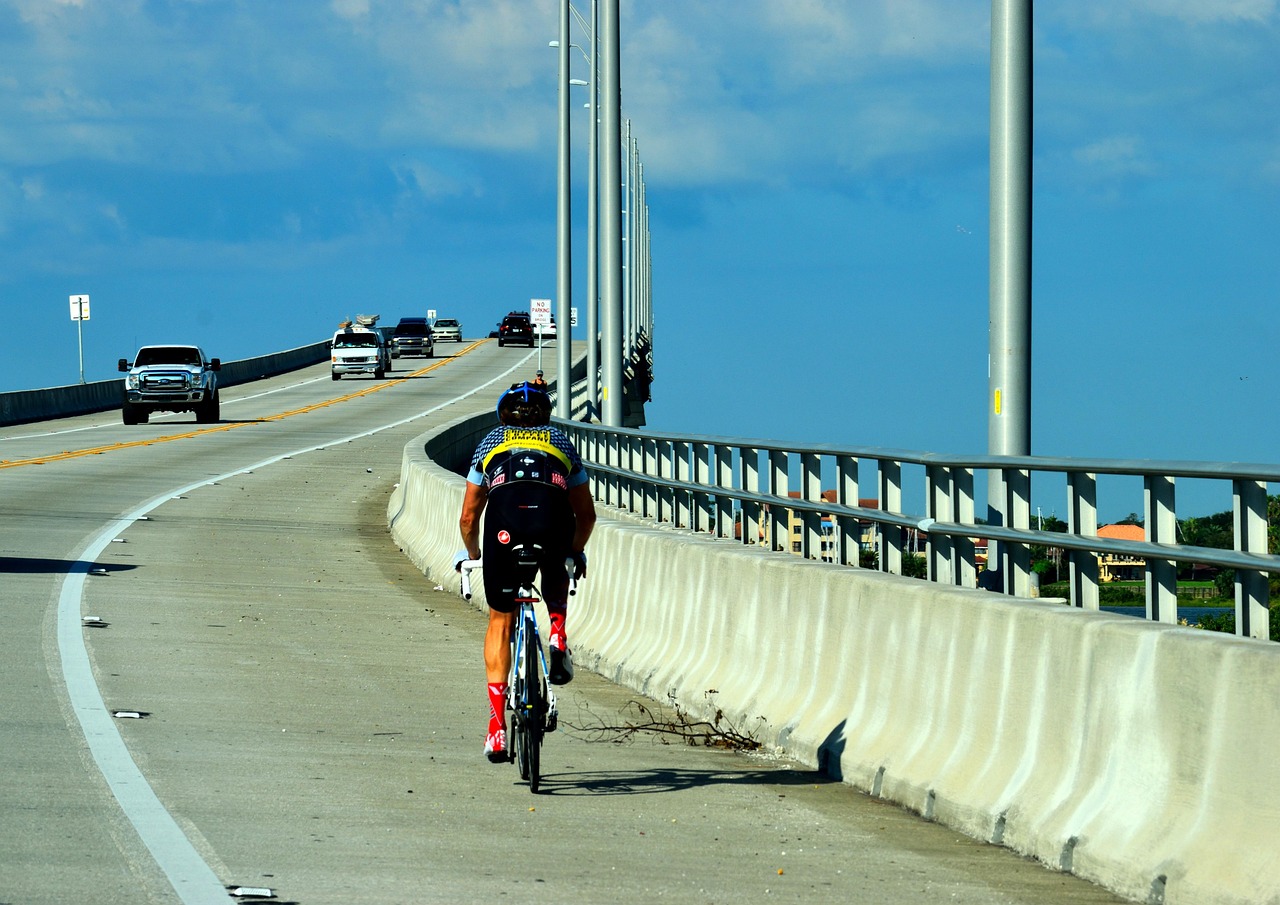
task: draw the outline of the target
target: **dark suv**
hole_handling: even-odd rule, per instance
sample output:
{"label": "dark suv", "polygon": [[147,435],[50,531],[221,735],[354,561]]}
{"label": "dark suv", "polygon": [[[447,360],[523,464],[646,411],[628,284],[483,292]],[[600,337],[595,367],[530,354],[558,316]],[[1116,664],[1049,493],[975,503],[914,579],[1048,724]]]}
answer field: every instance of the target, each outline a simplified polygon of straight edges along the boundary
{"label": "dark suv", "polygon": [[532,348],[535,344],[534,334],[530,319],[530,315],[526,312],[513,311],[508,314],[499,325],[498,336],[498,346],[516,343],[525,344]]}
{"label": "dark suv", "polygon": [[433,336],[426,319],[422,317],[405,317],[400,320],[395,329],[392,339],[392,355],[398,357],[433,357]]}

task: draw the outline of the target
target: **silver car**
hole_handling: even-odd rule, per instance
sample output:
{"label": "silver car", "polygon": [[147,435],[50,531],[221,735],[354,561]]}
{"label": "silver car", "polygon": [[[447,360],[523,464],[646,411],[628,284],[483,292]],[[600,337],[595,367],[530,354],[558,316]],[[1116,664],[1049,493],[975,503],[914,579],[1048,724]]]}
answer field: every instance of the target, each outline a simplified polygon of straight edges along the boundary
{"label": "silver car", "polygon": [[436,342],[449,341],[462,342],[461,324],[455,319],[447,318],[436,319],[431,328]]}

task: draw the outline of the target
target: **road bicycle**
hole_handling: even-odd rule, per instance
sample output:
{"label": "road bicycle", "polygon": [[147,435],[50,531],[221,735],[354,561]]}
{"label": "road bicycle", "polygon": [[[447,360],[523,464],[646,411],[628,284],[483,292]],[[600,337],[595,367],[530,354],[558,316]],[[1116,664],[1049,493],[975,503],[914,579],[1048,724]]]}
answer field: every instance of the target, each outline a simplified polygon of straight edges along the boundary
{"label": "road bicycle", "polygon": [[[515,599],[517,614],[511,641],[511,670],[508,681],[506,724],[508,731],[508,759],[518,763],[521,779],[527,781],[532,793],[538,793],[540,781],[540,752],[543,736],[557,728],[558,716],[556,697],[549,684],[547,658],[540,636],[534,606],[540,602],[533,582],[538,570],[538,556],[542,549],[536,545],[519,545],[511,550],[516,555],[519,583]],[[460,565],[463,597],[471,599],[470,572],[482,566],[482,560],[464,560]],[[569,596],[576,594],[573,559],[567,559],[565,564],[569,577]]]}

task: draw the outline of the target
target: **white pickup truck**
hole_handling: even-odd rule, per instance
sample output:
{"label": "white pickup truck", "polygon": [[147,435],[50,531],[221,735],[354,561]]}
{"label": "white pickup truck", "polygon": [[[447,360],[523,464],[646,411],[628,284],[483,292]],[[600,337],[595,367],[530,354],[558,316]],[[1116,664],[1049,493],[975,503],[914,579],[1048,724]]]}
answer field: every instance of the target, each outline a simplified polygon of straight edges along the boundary
{"label": "white pickup truck", "polygon": [[220,417],[220,402],[217,383],[217,372],[222,368],[219,358],[208,358],[200,347],[192,345],[148,345],[140,348],[132,361],[119,358],[118,369],[125,373],[122,403],[122,419],[124,424],[132,425],[147,422],[153,411],[194,412],[199,423],[216,423]]}

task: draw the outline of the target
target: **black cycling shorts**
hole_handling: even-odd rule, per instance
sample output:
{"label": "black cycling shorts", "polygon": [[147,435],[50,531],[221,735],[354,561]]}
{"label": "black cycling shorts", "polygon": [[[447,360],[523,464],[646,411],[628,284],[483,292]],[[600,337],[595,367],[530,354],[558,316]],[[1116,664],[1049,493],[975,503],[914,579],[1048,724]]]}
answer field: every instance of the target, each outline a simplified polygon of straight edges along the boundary
{"label": "black cycling shorts", "polygon": [[550,485],[533,482],[513,482],[490,490],[486,506],[482,542],[484,588],[489,607],[500,612],[512,612],[515,608],[515,594],[521,582],[521,560],[536,562],[540,575],[538,583],[544,600],[563,601],[566,595],[567,575],[564,563],[570,552],[576,522],[564,490]]}

